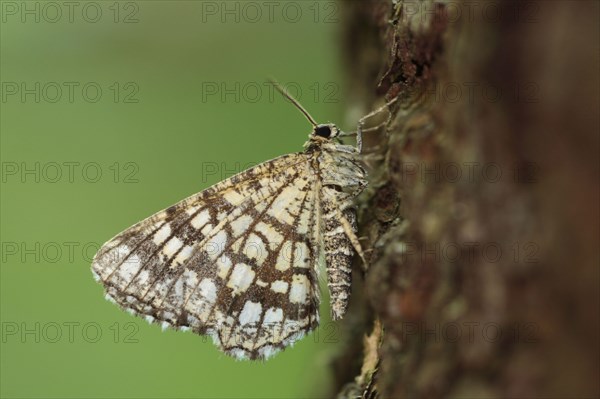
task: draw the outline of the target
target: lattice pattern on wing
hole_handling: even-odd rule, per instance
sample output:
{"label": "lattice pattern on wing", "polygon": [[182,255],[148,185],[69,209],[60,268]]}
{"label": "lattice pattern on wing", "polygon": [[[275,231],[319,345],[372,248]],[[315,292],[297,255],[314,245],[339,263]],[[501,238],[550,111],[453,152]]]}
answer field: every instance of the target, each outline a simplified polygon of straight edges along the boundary
{"label": "lattice pattern on wing", "polygon": [[93,270],[106,287],[108,297],[133,313],[144,315],[150,321],[156,320],[172,326],[192,329],[198,333],[212,335],[214,340],[226,353],[241,358],[266,358],[298,339],[318,325],[318,297],[317,262],[319,258],[318,233],[316,227],[318,193],[314,190],[316,177],[305,154],[290,154],[265,163],[233,177],[154,215],[120,234],[103,246],[94,259]]}

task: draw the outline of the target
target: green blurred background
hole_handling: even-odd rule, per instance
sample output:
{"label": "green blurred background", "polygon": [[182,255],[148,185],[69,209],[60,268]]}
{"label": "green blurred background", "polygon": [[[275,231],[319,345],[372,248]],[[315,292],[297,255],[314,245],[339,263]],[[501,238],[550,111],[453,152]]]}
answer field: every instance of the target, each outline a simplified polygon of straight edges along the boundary
{"label": "green blurred background", "polygon": [[290,87],[318,121],[341,120],[342,99],[336,36],[341,17],[337,3],[327,2],[251,2],[150,1],[122,2],[107,1],[59,3],[2,1],[1,37],[1,158],[2,162],[1,223],[2,260],[1,273],[1,397],[162,397],[293,398],[326,396],[332,372],[327,358],[343,338],[329,322],[328,308],[321,307],[323,329],[265,363],[238,362],[222,354],[211,342],[193,334],[160,329],[126,313],[104,299],[101,286],[93,280],[89,264],[97,247],[128,226],[250,165],[301,149],[311,127],[295,109],[269,89],[264,79],[271,75]]}

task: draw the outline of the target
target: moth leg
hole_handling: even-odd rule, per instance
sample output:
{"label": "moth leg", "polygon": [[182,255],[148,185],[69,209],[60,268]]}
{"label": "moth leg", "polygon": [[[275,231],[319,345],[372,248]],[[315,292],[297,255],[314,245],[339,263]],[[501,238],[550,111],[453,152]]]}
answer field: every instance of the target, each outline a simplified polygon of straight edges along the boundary
{"label": "moth leg", "polygon": [[[358,237],[355,232],[355,223],[354,219],[352,224],[348,219],[344,214],[344,213],[338,210],[338,215],[340,223],[343,229],[345,234],[348,238],[354,249],[360,257],[366,269],[367,263],[364,252],[360,243]],[[353,219],[357,218],[352,213]]]}
{"label": "moth leg", "polygon": [[351,145],[337,144],[336,146],[336,150],[346,154],[358,154],[357,148]]}
{"label": "moth leg", "polygon": [[[374,131],[389,123],[391,121],[392,115],[389,109],[389,107],[397,101],[397,97],[396,97],[375,110],[366,115],[359,119],[356,132],[344,132],[339,135],[342,136],[348,136],[357,135],[357,142],[356,147],[359,153],[362,153],[362,133]],[[374,127],[363,129],[363,127],[367,119],[368,119],[384,111],[388,111],[389,115],[386,121]]]}

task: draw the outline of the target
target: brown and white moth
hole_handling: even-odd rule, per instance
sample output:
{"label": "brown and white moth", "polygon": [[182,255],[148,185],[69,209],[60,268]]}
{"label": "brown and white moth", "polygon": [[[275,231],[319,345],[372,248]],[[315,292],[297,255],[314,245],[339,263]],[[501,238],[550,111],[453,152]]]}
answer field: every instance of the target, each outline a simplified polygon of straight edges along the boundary
{"label": "brown and white moth", "polygon": [[[240,173],[151,216],[122,232],[102,246],[91,263],[94,275],[105,287],[106,297],[131,313],[145,317],[148,321],[211,336],[216,345],[227,354],[240,359],[267,359],[316,328],[319,322],[319,264],[325,260],[333,320],[340,319],[345,314],[351,289],[351,261],[356,251],[364,259],[356,233],[356,215],[352,200],[367,186],[366,173],[359,160],[362,122],[373,113],[360,120],[358,133],[343,133],[333,123],[318,124],[298,102],[274,82],[280,92],[304,114],[313,127],[303,152],[288,154],[266,162]],[[339,136],[357,134],[357,147],[341,144]]]}

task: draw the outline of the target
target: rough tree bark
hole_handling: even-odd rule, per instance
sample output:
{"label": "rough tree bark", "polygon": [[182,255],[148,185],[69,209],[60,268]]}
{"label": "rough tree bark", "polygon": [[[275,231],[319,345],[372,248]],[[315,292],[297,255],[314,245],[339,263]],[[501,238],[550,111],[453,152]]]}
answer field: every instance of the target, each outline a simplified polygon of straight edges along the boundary
{"label": "rough tree bark", "polygon": [[351,308],[343,328],[349,332],[347,350],[336,359],[337,391],[331,396],[372,398],[599,397],[599,191],[599,110],[598,5],[596,1],[556,1],[534,2],[349,0],[343,3],[350,102],[367,111],[395,98],[388,121],[385,113],[369,123],[386,122],[384,127],[366,137],[371,184],[360,205],[360,227],[371,265],[363,280],[358,264]]}

